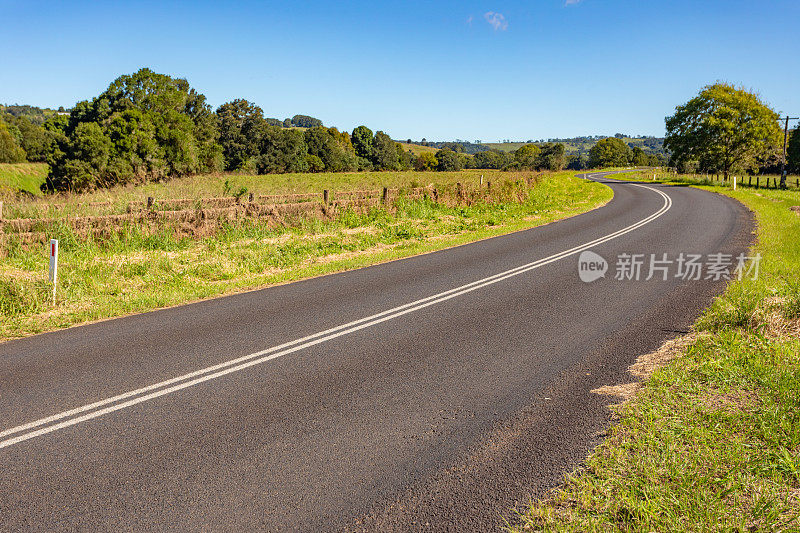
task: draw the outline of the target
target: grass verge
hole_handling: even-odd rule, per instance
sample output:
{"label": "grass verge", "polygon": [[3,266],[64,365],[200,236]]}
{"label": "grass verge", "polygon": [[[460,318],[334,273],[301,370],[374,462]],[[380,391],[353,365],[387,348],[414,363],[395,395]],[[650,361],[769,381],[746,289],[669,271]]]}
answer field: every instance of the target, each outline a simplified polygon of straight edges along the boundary
{"label": "grass verge", "polygon": [[800,216],[789,208],[800,204],[798,191],[760,190],[703,185],[703,189],[723,193],[742,202],[756,213],[759,238],[754,250],[762,255],[759,278],[735,281],[696,322],[694,336],[673,355],[675,359],[656,369],[630,401],[614,407],[619,423],[611,429],[609,438],[592,452],[582,469],[568,476],[563,486],[545,499],[533,503],[513,531],[800,531]]}
{"label": "grass verge", "polygon": [[[14,245],[13,240],[7,238],[5,256],[0,262],[0,339],[23,336],[94,320],[128,314],[359,267],[457,245],[543,224],[592,209],[610,200],[613,192],[604,185],[575,178],[570,171],[546,176],[520,198],[514,193],[515,199],[480,202],[468,207],[450,207],[427,200],[398,199],[394,210],[374,209],[365,215],[347,210],[331,221],[304,219],[276,228],[250,221],[227,225],[214,235],[203,239],[177,238],[174,229],[166,228],[153,234],[131,225],[122,232],[106,239],[80,238],[67,227],[52,226],[52,235],[60,240],[60,267],[57,305],[51,305],[47,277],[48,261],[47,250]],[[491,189],[510,192],[522,182],[508,181]],[[464,174],[443,179],[465,180]]]}

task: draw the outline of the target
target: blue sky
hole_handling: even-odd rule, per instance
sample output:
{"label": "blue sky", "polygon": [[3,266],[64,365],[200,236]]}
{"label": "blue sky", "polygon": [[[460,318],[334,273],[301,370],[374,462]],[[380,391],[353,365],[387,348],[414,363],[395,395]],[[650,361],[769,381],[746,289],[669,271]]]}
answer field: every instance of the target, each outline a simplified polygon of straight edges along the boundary
{"label": "blue sky", "polygon": [[146,66],[160,72],[185,78],[215,106],[235,98],[246,98],[263,107],[266,116],[282,118],[300,113],[320,117],[326,124],[349,130],[362,123],[398,138],[520,140],[618,132],[663,135],[665,116],[707,84],[721,79],[755,90],[777,111],[800,114],[800,67],[796,37],[800,21],[799,1],[572,0],[421,2],[53,2],[0,0],[2,65],[0,69],[0,102],[56,107],[95,97],[117,76]]}

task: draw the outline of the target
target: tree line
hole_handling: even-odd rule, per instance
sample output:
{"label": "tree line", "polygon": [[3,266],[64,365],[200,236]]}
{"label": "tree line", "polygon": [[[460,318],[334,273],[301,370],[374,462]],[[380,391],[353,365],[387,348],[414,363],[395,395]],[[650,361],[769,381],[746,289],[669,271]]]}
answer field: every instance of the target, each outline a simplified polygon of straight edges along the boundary
{"label": "tree line", "polygon": [[[318,119],[302,114],[283,121],[265,117],[260,106],[239,98],[212,110],[204,95],[192,88],[186,80],[156,73],[146,68],[130,75],[119,76],[99,97],[77,103],[68,114],[25,106],[12,106],[0,108],[0,162],[42,161],[50,165],[46,189],[75,191],[224,170],[264,174],[302,172],[332,172],[378,170],[456,171],[465,168],[512,170],[549,170],[597,168],[612,166],[655,166],[664,163],[657,155],[627,144],[618,136],[598,140],[588,153],[566,157],[563,142],[529,143],[510,153],[492,149],[478,150],[471,154],[460,143],[442,143],[439,150],[414,154],[383,132],[359,125],[351,133],[326,126]],[[761,157],[745,161],[742,157],[764,151],[752,146],[697,148],[699,141],[711,139],[709,132],[683,132],[678,125],[698,107],[691,101],[668,120],[667,146],[672,150],[673,163],[683,168],[729,171],[739,165],[766,161]],[[800,135],[794,134],[789,142],[790,168],[797,172],[800,162]],[[767,145],[775,144],[774,127],[756,131]],[[758,116],[765,120],[774,118],[771,110]],[[740,163],[729,153],[736,148],[740,153]],[[736,102],[752,103],[752,99],[736,97]],[[728,159],[714,158],[723,153]]]}
{"label": "tree line", "polygon": [[527,145],[511,155],[490,149],[471,156],[447,146],[437,151],[415,155],[382,131],[374,132],[366,126],[358,126],[351,133],[325,127],[319,119],[300,114],[284,121],[265,117],[261,107],[242,98],[228,102],[213,110],[203,95],[190,86],[187,80],[157,73],[145,68],[133,74],[120,76],[102,93],[95,98],[77,103],[68,114],[51,114],[38,124],[23,113],[3,113],[0,123],[0,162],[39,161],[48,163],[50,171],[45,184],[46,189],[78,191],[121,184],[226,170],[265,174],[299,172],[333,172],[371,170],[427,170],[450,171],[466,168],[559,170],[565,166],[564,146],[559,144]]}

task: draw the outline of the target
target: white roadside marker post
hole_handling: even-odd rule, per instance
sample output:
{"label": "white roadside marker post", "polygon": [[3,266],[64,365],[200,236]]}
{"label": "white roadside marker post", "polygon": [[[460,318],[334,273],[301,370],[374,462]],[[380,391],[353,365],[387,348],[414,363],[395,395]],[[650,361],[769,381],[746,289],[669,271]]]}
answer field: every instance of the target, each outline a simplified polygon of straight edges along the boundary
{"label": "white roadside marker post", "polygon": [[733,190],[736,190],[737,188],[737,178],[735,175],[733,178]]}
{"label": "white roadside marker post", "polygon": [[58,245],[59,241],[56,239],[50,239],[50,251],[49,274],[49,279],[53,286],[52,300],[54,306],[56,302],[57,271],[58,263]]}

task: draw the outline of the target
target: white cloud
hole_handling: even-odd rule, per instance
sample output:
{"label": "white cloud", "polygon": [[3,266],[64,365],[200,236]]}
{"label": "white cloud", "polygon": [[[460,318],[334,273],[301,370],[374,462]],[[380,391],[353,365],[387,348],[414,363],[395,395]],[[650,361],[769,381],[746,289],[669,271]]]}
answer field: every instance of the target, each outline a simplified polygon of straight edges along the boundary
{"label": "white cloud", "polygon": [[574,5],[579,3],[583,0],[565,0],[565,6]]}
{"label": "white cloud", "polygon": [[501,13],[491,12],[491,11],[484,14],[485,20],[493,27],[495,31],[505,31],[508,27],[508,23],[505,18]]}
{"label": "white cloud", "polygon": [[470,26],[472,26],[473,18],[473,17],[474,16],[470,15],[467,20],[467,24]]}

